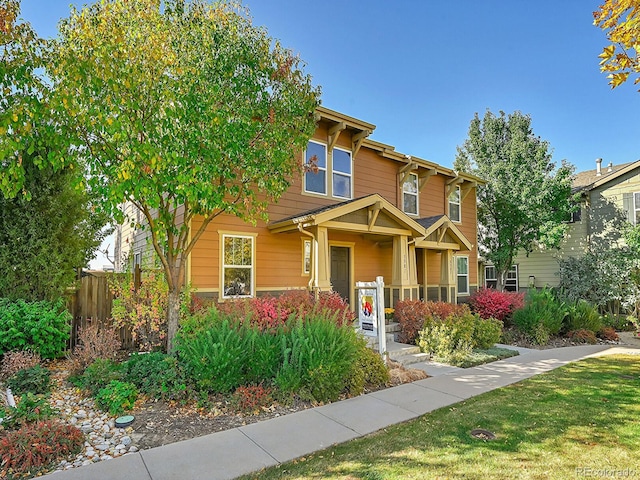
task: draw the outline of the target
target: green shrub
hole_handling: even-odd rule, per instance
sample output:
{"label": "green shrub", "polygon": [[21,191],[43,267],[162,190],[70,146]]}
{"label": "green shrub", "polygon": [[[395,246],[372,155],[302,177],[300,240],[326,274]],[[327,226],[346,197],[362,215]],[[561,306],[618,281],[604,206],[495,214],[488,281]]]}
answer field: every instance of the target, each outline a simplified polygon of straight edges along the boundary
{"label": "green shrub", "polygon": [[133,383],[123,382],[117,380],[113,380],[105,387],[100,389],[95,398],[98,407],[109,412],[112,415],[118,415],[133,407],[137,398],[138,391]]}
{"label": "green shrub", "polygon": [[47,393],[50,388],[50,371],[40,365],[36,365],[29,368],[19,370],[7,380],[7,386],[12,389],[12,391],[18,394],[23,394],[27,393],[40,394]]}
{"label": "green shrub", "polygon": [[284,333],[281,329],[273,333],[261,332],[255,329],[245,330],[247,337],[247,343],[248,347],[245,360],[246,369],[245,374],[245,382],[250,383],[272,382],[284,361],[284,353],[286,349],[286,338]]}
{"label": "green shrub", "polygon": [[612,328],[616,331],[633,331],[635,328],[634,324],[632,323],[626,315],[619,315],[607,314],[602,317],[603,326]]}
{"label": "green shrub", "polygon": [[584,300],[579,300],[568,309],[568,314],[565,321],[564,331],[587,330],[596,333],[602,329],[603,325],[602,319],[596,308]]}
{"label": "green shrub", "polygon": [[30,392],[20,396],[17,401],[15,408],[6,408],[5,411],[0,413],[0,417],[5,418],[2,425],[8,428],[13,428],[28,423],[45,420],[53,416],[56,412],[50,405],[46,396],[42,395],[36,395]]}
{"label": "green shrub", "polygon": [[84,436],[79,429],[69,425],[63,425],[49,421],[29,424],[14,432],[10,432],[0,439],[0,459],[3,469],[11,470],[17,474],[35,473],[40,469],[52,465],[69,456],[79,453],[82,449]]}
{"label": "green shrub", "polygon": [[356,359],[352,366],[346,385],[348,393],[355,396],[364,393],[366,387],[373,388],[377,388],[389,382],[390,377],[389,371],[381,357],[380,354],[371,349],[366,346],[366,341],[363,340],[357,351]]}
{"label": "green shrub", "polygon": [[6,299],[0,299],[0,353],[16,350],[30,350],[44,358],[52,359],[61,355],[64,351],[69,338],[71,315],[65,308],[64,301],[50,302],[45,301],[35,302],[27,302],[20,300],[13,302]]}
{"label": "green shrub", "polygon": [[192,379],[199,389],[208,392],[216,392],[227,393],[245,383],[243,372],[249,346],[245,336],[246,327],[233,328],[227,320],[220,322],[212,323],[205,331],[189,335],[179,335],[177,341],[179,356],[179,360],[184,367],[188,377]]}
{"label": "green shrub", "polygon": [[471,352],[473,345],[473,336],[475,328],[476,317],[469,313],[462,315],[450,315],[444,319],[429,317],[425,320],[423,328],[419,336],[419,346],[423,352],[429,353],[441,358],[448,358],[455,354],[464,356]]}
{"label": "green shrub", "polygon": [[533,342],[541,345],[547,343],[551,335],[557,335],[560,331],[568,311],[566,304],[557,300],[550,289],[545,289],[529,292],[525,300],[525,307],[515,311],[513,315],[513,323],[519,330],[529,336]]}
{"label": "green shrub", "polygon": [[143,393],[155,399],[176,399],[185,395],[186,389],[185,379],[181,372],[177,360],[174,356],[161,353],[162,352],[153,352],[144,354],[134,353],[127,361],[122,364],[122,368],[127,380],[135,385]]}
{"label": "green shrub", "polygon": [[490,318],[484,319],[476,315],[474,323],[474,329],[472,342],[474,349],[489,349],[499,342],[502,335],[503,326],[503,322],[494,318]]}
{"label": "green shrub", "polygon": [[85,369],[84,373],[78,378],[77,385],[89,391],[94,396],[104,387],[114,380],[120,380],[123,378],[122,365],[109,359],[97,359]]}

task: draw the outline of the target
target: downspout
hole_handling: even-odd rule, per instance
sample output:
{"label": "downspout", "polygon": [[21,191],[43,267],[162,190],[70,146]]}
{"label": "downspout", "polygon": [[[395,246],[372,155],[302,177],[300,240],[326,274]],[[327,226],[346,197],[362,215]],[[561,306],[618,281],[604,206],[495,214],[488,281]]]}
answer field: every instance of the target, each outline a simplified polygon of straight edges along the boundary
{"label": "downspout", "polygon": [[318,259],[318,247],[316,238],[314,234],[308,231],[304,230],[303,225],[300,223],[297,224],[299,232],[312,238],[312,247],[313,245],[312,254],[312,269],[311,277],[308,283],[308,288],[315,292],[317,289],[317,281],[318,271],[317,267]]}

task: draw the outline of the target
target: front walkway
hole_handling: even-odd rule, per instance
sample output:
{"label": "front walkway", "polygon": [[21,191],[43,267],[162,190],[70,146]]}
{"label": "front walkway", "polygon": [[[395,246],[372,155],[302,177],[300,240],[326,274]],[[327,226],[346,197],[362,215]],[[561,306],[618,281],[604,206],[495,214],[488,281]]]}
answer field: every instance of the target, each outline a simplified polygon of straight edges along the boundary
{"label": "front walkway", "polygon": [[90,465],[47,475],[54,480],[90,479],[95,480],[179,480],[192,478],[229,479],[282,463],[373,432],[391,425],[410,420],[437,409],[516,382],[590,356],[625,353],[640,354],[640,348],[596,345],[524,351],[521,355],[492,363],[467,369],[457,369],[426,379],[238,428],[146,450]]}

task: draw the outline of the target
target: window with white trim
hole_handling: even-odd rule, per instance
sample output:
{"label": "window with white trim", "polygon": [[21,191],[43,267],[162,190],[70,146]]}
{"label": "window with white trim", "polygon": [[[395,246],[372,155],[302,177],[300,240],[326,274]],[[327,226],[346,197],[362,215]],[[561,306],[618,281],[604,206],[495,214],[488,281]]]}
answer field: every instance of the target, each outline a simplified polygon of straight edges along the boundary
{"label": "window with white trim", "polygon": [[453,191],[449,195],[448,199],[449,213],[449,217],[451,221],[456,222],[461,222],[461,200],[460,187],[456,186]]}
{"label": "window with white trim", "polygon": [[[518,265],[512,265],[512,266],[506,275],[504,288],[508,291],[518,291],[519,286],[518,281]],[[484,268],[485,273],[484,284],[485,288],[497,288],[497,272],[495,266],[491,265],[486,265]]]}
{"label": "window with white trim", "polygon": [[305,166],[307,170],[305,174],[304,185],[305,192],[326,195],[327,193],[327,146],[313,141],[309,141],[305,153]]}
{"label": "window with white trim", "polygon": [[222,239],[222,298],[239,297],[248,297],[252,296],[254,285],[254,236],[233,235],[223,234]]}
{"label": "window with white trim", "polygon": [[311,240],[303,240],[303,257],[302,261],[303,267],[303,275],[309,275],[311,271]]}
{"label": "window with white trim", "polygon": [[469,258],[466,256],[457,256],[456,261],[457,288],[458,295],[469,295]]}
{"label": "window with white trim", "polygon": [[332,151],[332,176],[333,180],[332,187],[332,193],[334,197],[349,199],[352,197],[352,169],[351,152],[336,147]]}
{"label": "window with white trim", "polygon": [[635,225],[640,225],[640,192],[635,192],[634,195],[634,214],[633,218],[635,221]]}
{"label": "window with white trim", "polygon": [[403,211],[408,214],[413,215],[418,215],[418,174],[410,173],[406,178],[403,184]]}

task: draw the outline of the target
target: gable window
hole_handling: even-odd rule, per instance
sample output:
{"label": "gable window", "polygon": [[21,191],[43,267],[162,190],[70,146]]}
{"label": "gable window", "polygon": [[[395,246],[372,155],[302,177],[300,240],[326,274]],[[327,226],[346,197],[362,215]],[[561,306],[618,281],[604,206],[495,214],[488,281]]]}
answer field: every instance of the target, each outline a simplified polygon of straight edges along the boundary
{"label": "gable window", "polygon": [[310,169],[305,173],[304,188],[306,192],[327,195],[327,149],[325,145],[313,141],[309,141],[305,153],[305,164]]}
{"label": "gable window", "polygon": [[460,200],[461,198],[460,191],[460,187],[456,186],[450,194],[448,199],[449,211],[449,218],[454,222],[461,222],[461,204]]}
{"label": "gable window", "polygon": [[468,266],[469,260],[467,256],[457,256],[456,259],[457,290],[459,295],[469,295],[469,271]]}
{"label": "gable window", "polygon": [[337,148],[332,149],[332,161],[333,181],[332,185],[333,189],[333,196],[342,198],[351,199],[352,170],[351,152]]}
{"label": "gable window", "polygon": [[232,235],[223,234],[222,239],[222,282],[223,298],[236,297],[249,297],[253,294],[254,266],[254,236]]}
{"label": "gable window", "polygon": [[411,172],[406,178],[403,184],[403,211],[408,214],[414,215],[418,215],[418,175]]}

